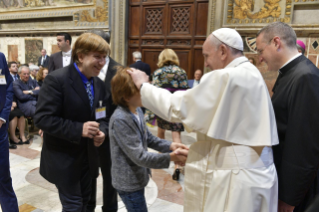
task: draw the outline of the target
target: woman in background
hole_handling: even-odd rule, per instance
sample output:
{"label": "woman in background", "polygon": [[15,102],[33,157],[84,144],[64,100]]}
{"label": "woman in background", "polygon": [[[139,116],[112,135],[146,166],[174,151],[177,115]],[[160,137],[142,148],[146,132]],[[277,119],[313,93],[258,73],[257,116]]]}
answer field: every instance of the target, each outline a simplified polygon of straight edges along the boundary
{"label": "woman in background", "polygon": [[[179,66],[179,60],[177,54],[171,49],[164,49],[159,56],[157,66],[160,68],[156,70],[153,75],[153,84],[158,87],[164,88],[168,90],[173,93],[180,90],[186,90],[188,87],[188,81],[186,72],[181,68]],[[181,143],[181,131],[185,131],[182,123],[171,123],[164,120],[157,116],[158,133],[157,137],[165,139],[165,130],[172,131],[172,136],[173,142]],[[175,165],[175,170],[173,176],[173,180],[179,180],[180,169],[178,165]]]}
{"label": "woman in background", "polygon": [[38,71],[36,79],[38,83],[39,86],[41,87],[45,78],[48,74],[48,68],[42,68]]}

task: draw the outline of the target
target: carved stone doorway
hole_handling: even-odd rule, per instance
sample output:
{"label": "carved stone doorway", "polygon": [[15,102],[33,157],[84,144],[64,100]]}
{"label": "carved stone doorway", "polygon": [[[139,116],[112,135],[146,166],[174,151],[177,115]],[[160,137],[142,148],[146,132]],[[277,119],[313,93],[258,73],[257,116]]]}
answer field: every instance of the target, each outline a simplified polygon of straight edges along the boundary
{"label": "carved stone doorway", "polygon": [[202,45],[205,40],[207,32],[208,8],[209,0],[129,0],[129,20],[127,64],[129,65],[133,63],[132,58],[132,52],[139,50],[142,53],[143,61],[149,64],[153,73],[157,69],[158,55],[165,48],[171,48],[179,55],[180,65],[187,73],[189,79],[193,79],[196,69],[204,69],[204,59],[202,55]]}

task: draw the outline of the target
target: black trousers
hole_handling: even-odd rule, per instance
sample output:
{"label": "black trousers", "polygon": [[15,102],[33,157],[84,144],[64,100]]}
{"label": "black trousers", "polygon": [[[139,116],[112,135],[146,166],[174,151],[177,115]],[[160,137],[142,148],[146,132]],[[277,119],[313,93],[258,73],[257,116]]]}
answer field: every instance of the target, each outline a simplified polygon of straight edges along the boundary
{"label": "black trousers", "polygon": [[85,159],[85,160],[82,167],[80,180],[71,182],[65,181],[57,183],[56,186],[58,190],[60,199],[62,206],[62,212],[86,212],[87,205],[89,201],[91,193],[91,186],[92,178],[90,174],[89,168],[89,164],[87,159]]}
{"label": "black trousers", "polygon": [[[118,208],[117,192],[112,185],[111,168],[111,157],[109,141],[105,141],[98,149],[99,153],[99,159],[103,180],[103,202],[102,211],[105,212],[117,212]],[[94,212],[96,205],[96,179],[92,179],[92,191],[90,200],[87,207],[87,212]]]}

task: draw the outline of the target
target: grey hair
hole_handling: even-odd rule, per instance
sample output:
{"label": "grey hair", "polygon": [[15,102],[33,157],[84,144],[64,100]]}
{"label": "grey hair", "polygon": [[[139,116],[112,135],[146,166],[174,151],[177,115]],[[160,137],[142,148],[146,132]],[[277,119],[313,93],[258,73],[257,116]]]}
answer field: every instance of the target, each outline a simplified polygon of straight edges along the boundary
{"label": "grey hair", "polygon": [[301,51],[304,56],[305,53],[305,49],[303,48],[298,44],[296,44],[297,49]]}
{"label": "grey hair", "polygon": [[133,52],[133,57],[137,59],[142,59],[142,57],[141,52],[137,51]]}
{"label": "grey hair", "polygon": [[96,29],[92,29],[94,30],[89,30],[85,33],[91,33],[101,36],[109,45],[110,43],[110,34],[102,30]]}
{"label": "grey hair", "polygon": [[36,65],[30,65],[29,68],[30,71],[37,70],[39,70],[39,67]]}
{"label": "grey hair", "polygon": [[212,34],[211,33],[211,37],[210,39],[211,43],[215,48],[215,50],[219,50],[217,49],[223,44],[231,51],[232,55],[236,55],[239,54],[243,55],[243,52],[237,49],[233,48],[222,42],[218,39]]}
{"label": "grey hair", "polygon": [[261,36],[259,35],[263,34],[263,40],[267,42],[272,41],[270,40],[276,36],[280,37],[281,40],[285,43],[288,48],[292,49],[296,49],[296,43],[297,37],[295,32],[288,24],[281,22],[274,22],[264,27],[258,32],[256,37]]}
{"label": "grey hair", "polygon": [[27,68],[29,71],[30,73],[30,70],[28,66],[22,65],[21,65],[18,70],[19,75],[20,74],[23,68]]}
{"label": "grey hair", "polygon": [[42,50],[46,51],[46,49],[42,49],[41,52]]}

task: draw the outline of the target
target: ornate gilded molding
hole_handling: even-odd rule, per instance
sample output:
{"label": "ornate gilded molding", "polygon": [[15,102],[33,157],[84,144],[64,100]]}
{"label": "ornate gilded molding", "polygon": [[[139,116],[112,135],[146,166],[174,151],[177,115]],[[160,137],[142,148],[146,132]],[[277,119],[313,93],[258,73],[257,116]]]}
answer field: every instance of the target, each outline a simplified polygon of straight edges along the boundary
{"label": "ornate gilded molding", "polygon": [[[228,0],[227,5],[227,11],[226,24],[246,25],[249,24],[265,24],[278,21],[289,23],[291,22],[291,11],[290,13],[291,5],[291,0],[263,0],[264,4],[263,4],[258,12],[253,12],[256,4],[256,0]],[[285,1],[286,7],[283,9],[281,5],[279,4]],[[285,8],[285,12],[283,15],[282,13]]]}
{"label": "ornate gilded molding", "polygon": [[[108,0],[102,0],[103,4],[102,6],[97,6],[95,10],[91,11],[96,15],[94,16],[93,17],[90,10],[83,10],[79,13],[78,17],[80,22],[107,22],[108,20]],[[75,19],[76,25],[78,25],[78,20]]]}
{"label": "ornate gilded molding", "polygon": [[215,19],[216,5],[216,1],[218,0],[209,0],[209,6],[210,10],[209,11],[208,18],[207,35],[208,35],[215,30]]}

